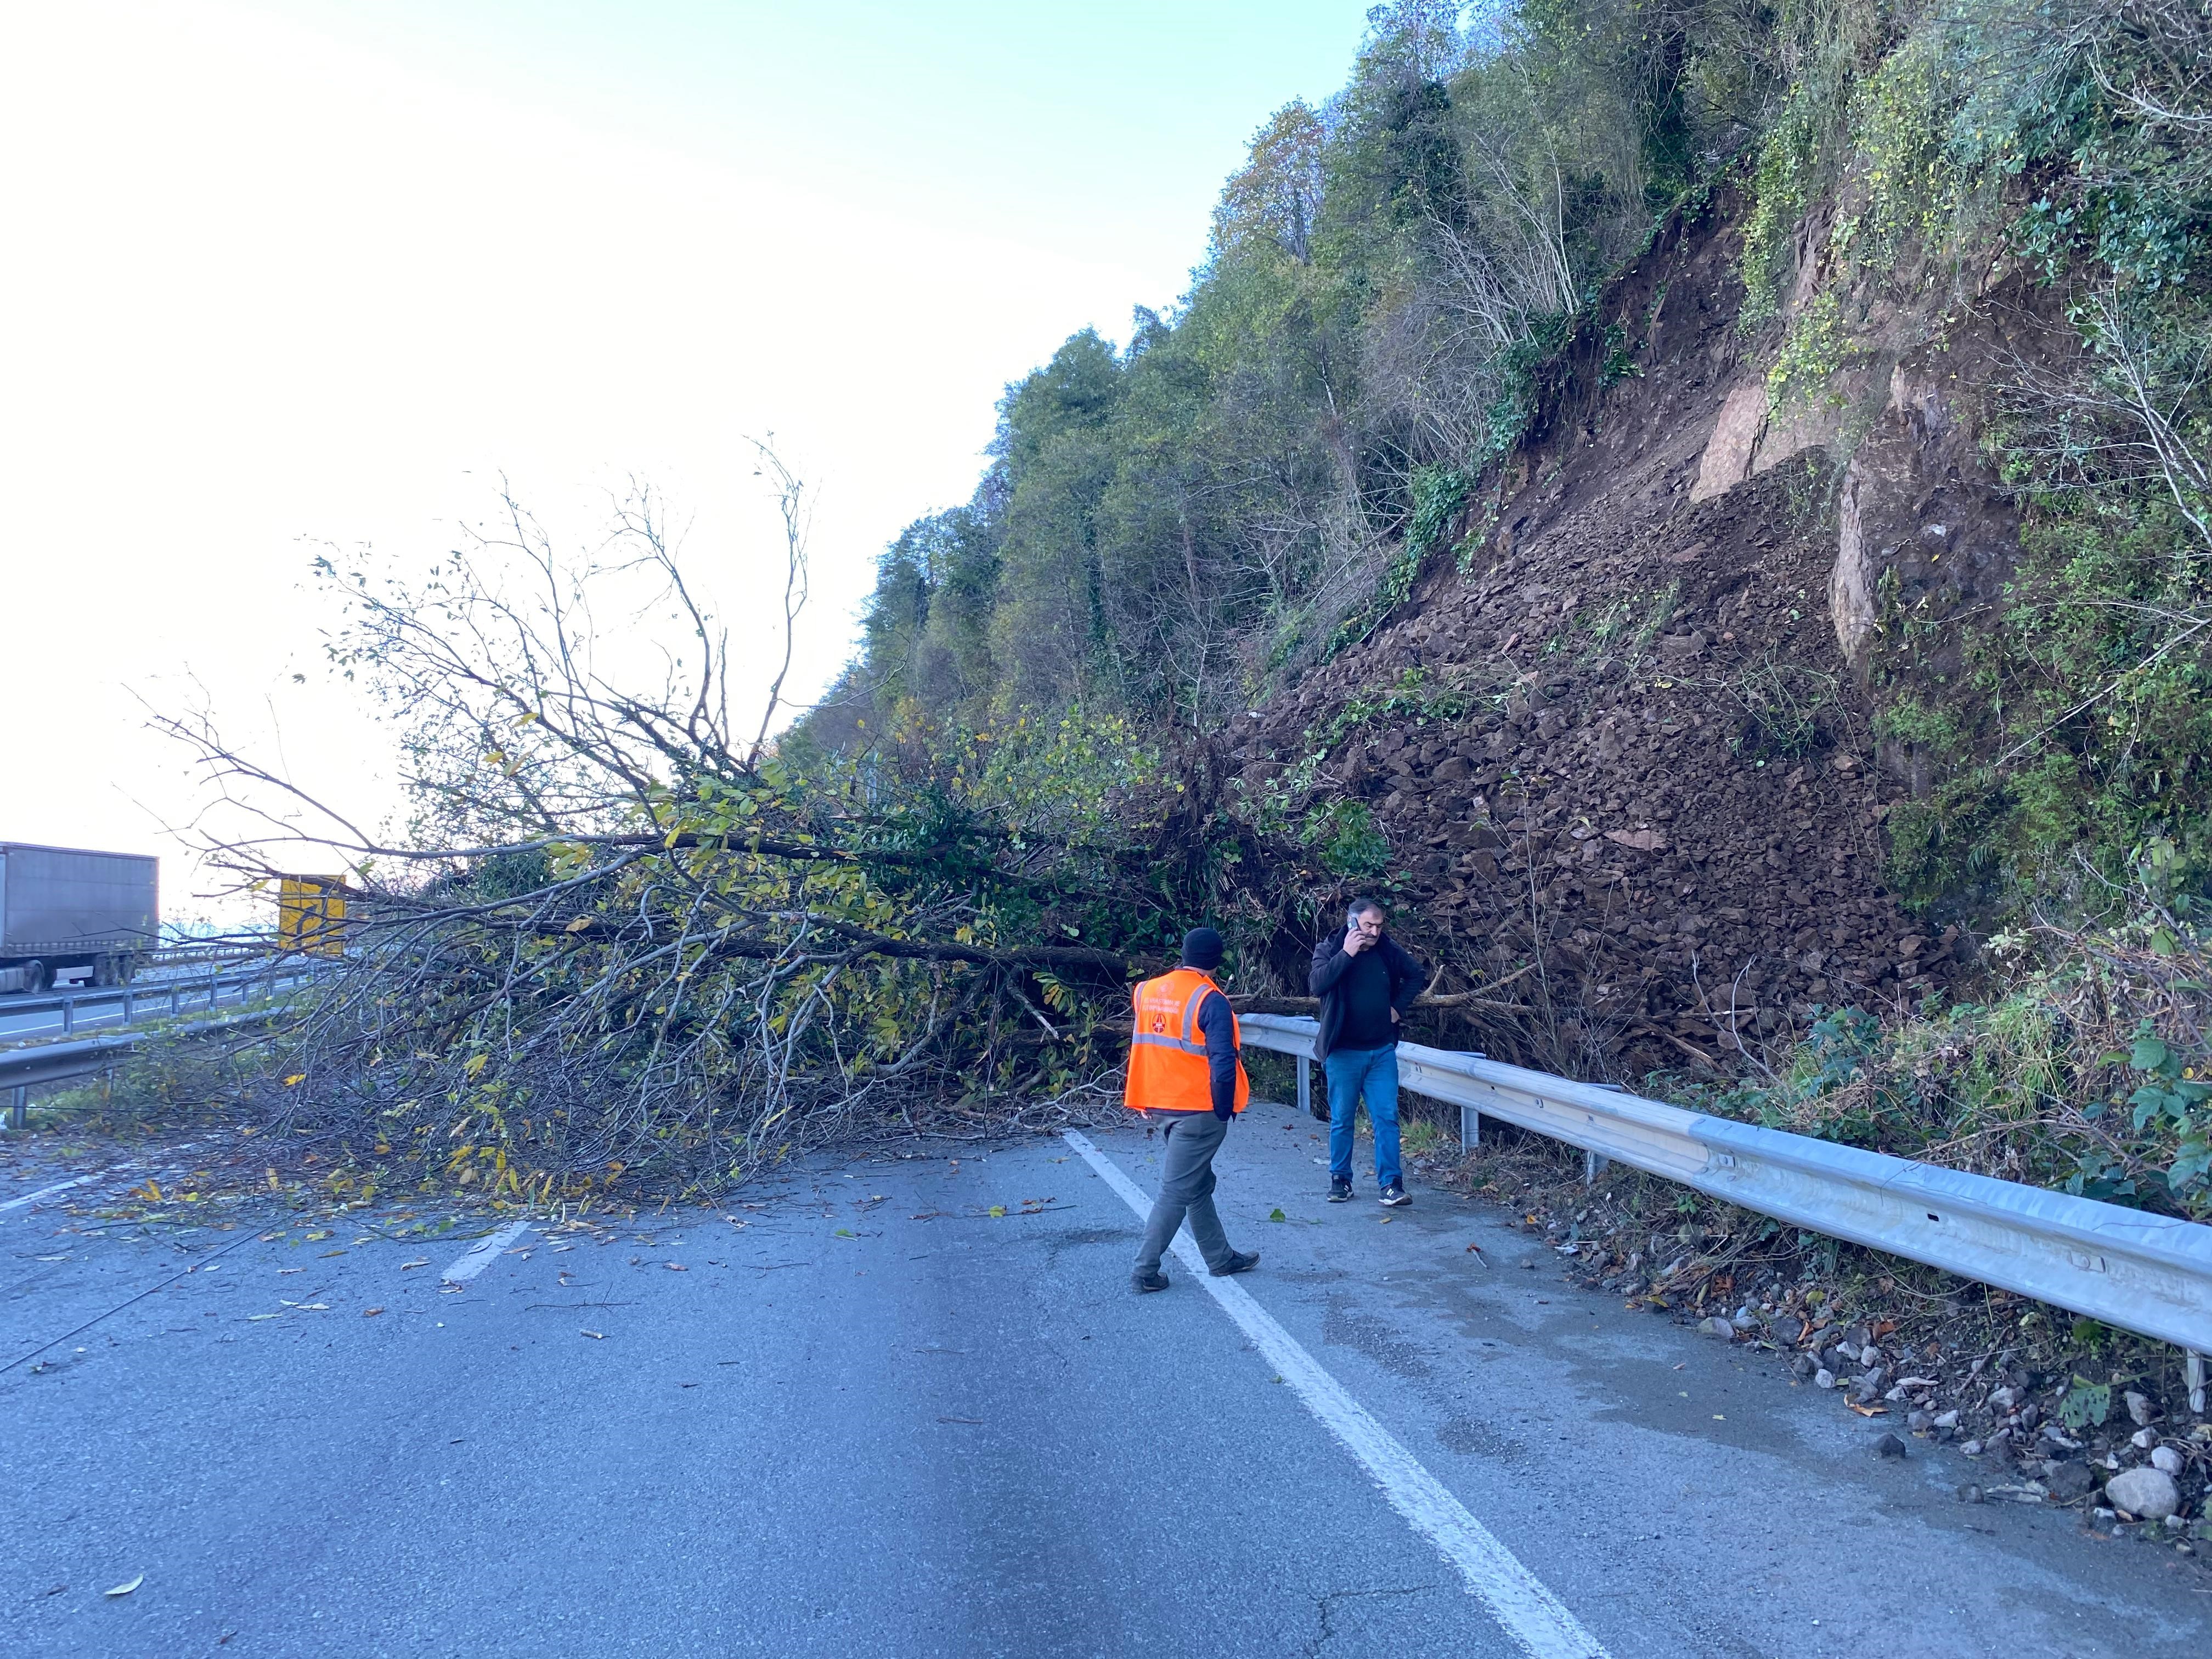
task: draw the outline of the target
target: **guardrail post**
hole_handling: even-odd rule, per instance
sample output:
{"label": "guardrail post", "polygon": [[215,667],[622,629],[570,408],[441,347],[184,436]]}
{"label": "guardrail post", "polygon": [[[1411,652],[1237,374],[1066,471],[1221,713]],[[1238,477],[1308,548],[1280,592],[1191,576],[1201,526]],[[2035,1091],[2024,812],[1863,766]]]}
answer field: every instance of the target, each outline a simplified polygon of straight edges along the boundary
{"label": "guardrail post", "polygon": [[173,1018],[180,1012],[180,990],[177,982],[173,981],[168,988],[169,1013]]}
{"label": "guardrail post", "polygon": [[126,988],[124,998],[123,1021],[127,1025],[135,1020],[135,1006],[136,992]]}
{"label": "guardrail post", "polygon": [[27,1086],[18,1085],[10,1089],[10,1103],[8,1114],[8,1123],[11,1131],[20,1133],[27,1128]]}
{"label": "guardrail post", "polygon": [[1297,1103],[1301,1115],[1312,1115],[1311,1060],[1308,1055],[1300,1054],[1296,1059],[1297,1079]]}
{"label": "guardrail post", "polygon": [[1478,1109],[1471,1105],[1462,1104],[1460,1109],[1462,1147],[1463,1152],[1475,1150],[1480,1144],[1480,1115]]}
{"label": "guardrail post", "polygon": [[76,1002],[73,997],[64,996],[62,1000],[63,1032],[65,1036],[73,1032]]}
{"label": "guardrail post", "polygon": [[2206,1409],[2205,1357],[2201,1352],[2187,1350],[2185,1375],[2191,1412],[2201,1416]]}
{"label": "guardrail post", "polygon": [[1608,1166],[1610,1160],[1589,1150],[1585,1150],[1583,1177],[1585,1187],[1593,1185],[1598,1175]]}

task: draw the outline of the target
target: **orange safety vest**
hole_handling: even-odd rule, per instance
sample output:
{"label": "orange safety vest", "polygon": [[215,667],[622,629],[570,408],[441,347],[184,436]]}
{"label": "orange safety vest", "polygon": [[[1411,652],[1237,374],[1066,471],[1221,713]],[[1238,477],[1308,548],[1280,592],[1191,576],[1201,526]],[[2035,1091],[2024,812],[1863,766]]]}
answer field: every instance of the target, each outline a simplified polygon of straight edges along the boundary
{"label": "orange safety vest", "polygon": [[[1125,1104],[1132,1109],[1191,1112],[1212,1111],[1212,1103],[1205,1038],[1198,1024],[1198,1012],[1205,997],[1218,989],[1209,974],[1183,966],[1163,976],[1138,983],[1133,993],[1134,1024],[1125,1091]],[[1239,1047],[1233,1110],[1245,1111],[1250,1090],[1241,1057],[1241,1031],[1232,1011],[1232,1026]]]}

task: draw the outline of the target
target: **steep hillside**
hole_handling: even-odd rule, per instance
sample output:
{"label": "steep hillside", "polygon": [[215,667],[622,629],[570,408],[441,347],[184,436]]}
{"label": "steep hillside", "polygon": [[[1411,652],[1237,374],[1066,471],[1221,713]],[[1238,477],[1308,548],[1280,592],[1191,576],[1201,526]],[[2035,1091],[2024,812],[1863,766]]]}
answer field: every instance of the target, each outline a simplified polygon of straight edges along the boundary
{"label": "steep hillside", "polygon": [[[1879,762],[1869,696],[1851,672],[1831,614],[1840,482],[1813,422],[1769,422],[1760,366],[1738,330],[1740,247],[1728,213],[1716,210],[1676,226],[1604,301],[1635,351],[1607,374],[1604,336],[1565,358],[1496,499],[1469,507],[1462,571],[1444,560],[1387,626],[1231,730],[1246,787],[1300,818],[1330,798],[1367,803],[1403,874],[1404,928],[1468,986],[1534,958],[1543,966],[1513,994],[1537,1013],[1486,1020],[1490,1041],[1589,1051],[1613,1067],[1718,1059],[1784,1026],[1801,1030],[1813,1004],[1909,1002],[1944,979],[1959,956],[1956,930],[1935,933],[1904,912],[1884,884],[1881,819],[1905,782]],[[1909,512],[1889,480],[1861,482],[1859,517]]]}
{"label": "steep hillside", "polygon": [[[1780,14],[1557,0],[1491,15],[1404,0],[1379,10],[1342,93],[1279,112],[1224,188],[1205,264],[1172,313],[1142,313],[1126,350],[1085,332],[1008,391],[991,470],[967,506],[919,521],[886,554],[861,658],[812,731],[839,753],[953,754],[1060,718],[1126,720],[1146,773],[1186,793],[1153,856],[1284,994],[1302,990],[1304,952],[1350,892],[1380,888],[1461,996],[1449,1036],[1556,1066],[1622,1077],[1683,1063],[1760,1073],[1842,1007],[1928,1036],[1959,997],[1999,998],[2023,964],[2086,983],[2110,960],[2171,959],[2212,891],[2212,306],[2199,268],[2212,236],[2211,26],[2199,10],[2112,0],[1906,11],[1857,4]],[[2135,1134],[2187,1185],[2196,1106]],[[2112,1101],[2100,1048],[2057,1091],[2089,1126]],[[2052,1005],[2037,1030],[2087,1030]],[[1899,1110],[1939,1115],[1912,1082]],[[1165,941],[1164,913],[1128,921]]]}

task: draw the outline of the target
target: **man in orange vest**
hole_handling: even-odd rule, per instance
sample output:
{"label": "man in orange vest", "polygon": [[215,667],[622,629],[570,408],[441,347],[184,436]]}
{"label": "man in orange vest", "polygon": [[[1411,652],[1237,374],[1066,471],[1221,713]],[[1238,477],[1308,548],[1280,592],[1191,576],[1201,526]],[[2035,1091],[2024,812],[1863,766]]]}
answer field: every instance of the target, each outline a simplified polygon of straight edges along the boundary
{"label": "man in orange vest", "polygon": [[1241,1063],[1241,1035],[1234,1013],[1212,977],[1225,949],[1216,930],[1201,926],[1185,935],[1180,968],[1164,975],[1139,983],[1133,993],[1134,1023],[1124,1103],[1143,1115],[1161,1114],[1164,1121],[1164,1166],[1162,1182],[1133,1268],[1133,1288],[1140,1293],[1165,1290],[1170,1282],[1161,1268],[1162,1255],[1185,1221],[1213,1277],[1245,1272],[1258,1265],[1259,1254],[1238,1252],[1230,1246],[1212,1197],[1217,1182],[1212,1165],[1232,1120],[1249,1104],[1249,1082]]}

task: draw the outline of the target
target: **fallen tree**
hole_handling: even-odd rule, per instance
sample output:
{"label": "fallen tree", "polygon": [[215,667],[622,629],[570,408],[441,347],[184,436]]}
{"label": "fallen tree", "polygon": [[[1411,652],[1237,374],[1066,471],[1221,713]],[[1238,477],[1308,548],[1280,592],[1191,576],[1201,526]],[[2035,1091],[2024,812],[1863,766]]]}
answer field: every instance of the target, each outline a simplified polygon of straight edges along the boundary
{"label": "fallen tree", "polygon": [[[1016,720],[977,731],[915,722],[834,751],[778,728],[790,633],[805,591],[805,487],[766,449],[759,453],[784,525],[786,653],[757,720],[733,722],[728,637],[690,588],[649,495],[624,502],[598,556],[570,562],[521,507],[420,581],[381,580],[325,565],[347,605],[329,654],[388,714],[403,760],[407,830],[383,834],[226,742],[211,717],[167,716],[159,723],[193,750],[213,793],[200,850],[242,890],[269,890],[309,859],[343,859],[352,890],[340,964],[289,1028],[270,1097],[277,1127],[437,1179],[541,1200],[588,1192],[647,1165],[704,1182],[735,1177],[805,1144],[1000,1098],[1076,1100],[1116,1068],[1129,980],[1170,960],[1181,930],[1218,900],[1203,860],[1179,856],[1177,767],[1115,721]],[[655,608],[675,623],[647,649],[600,621]]]}

